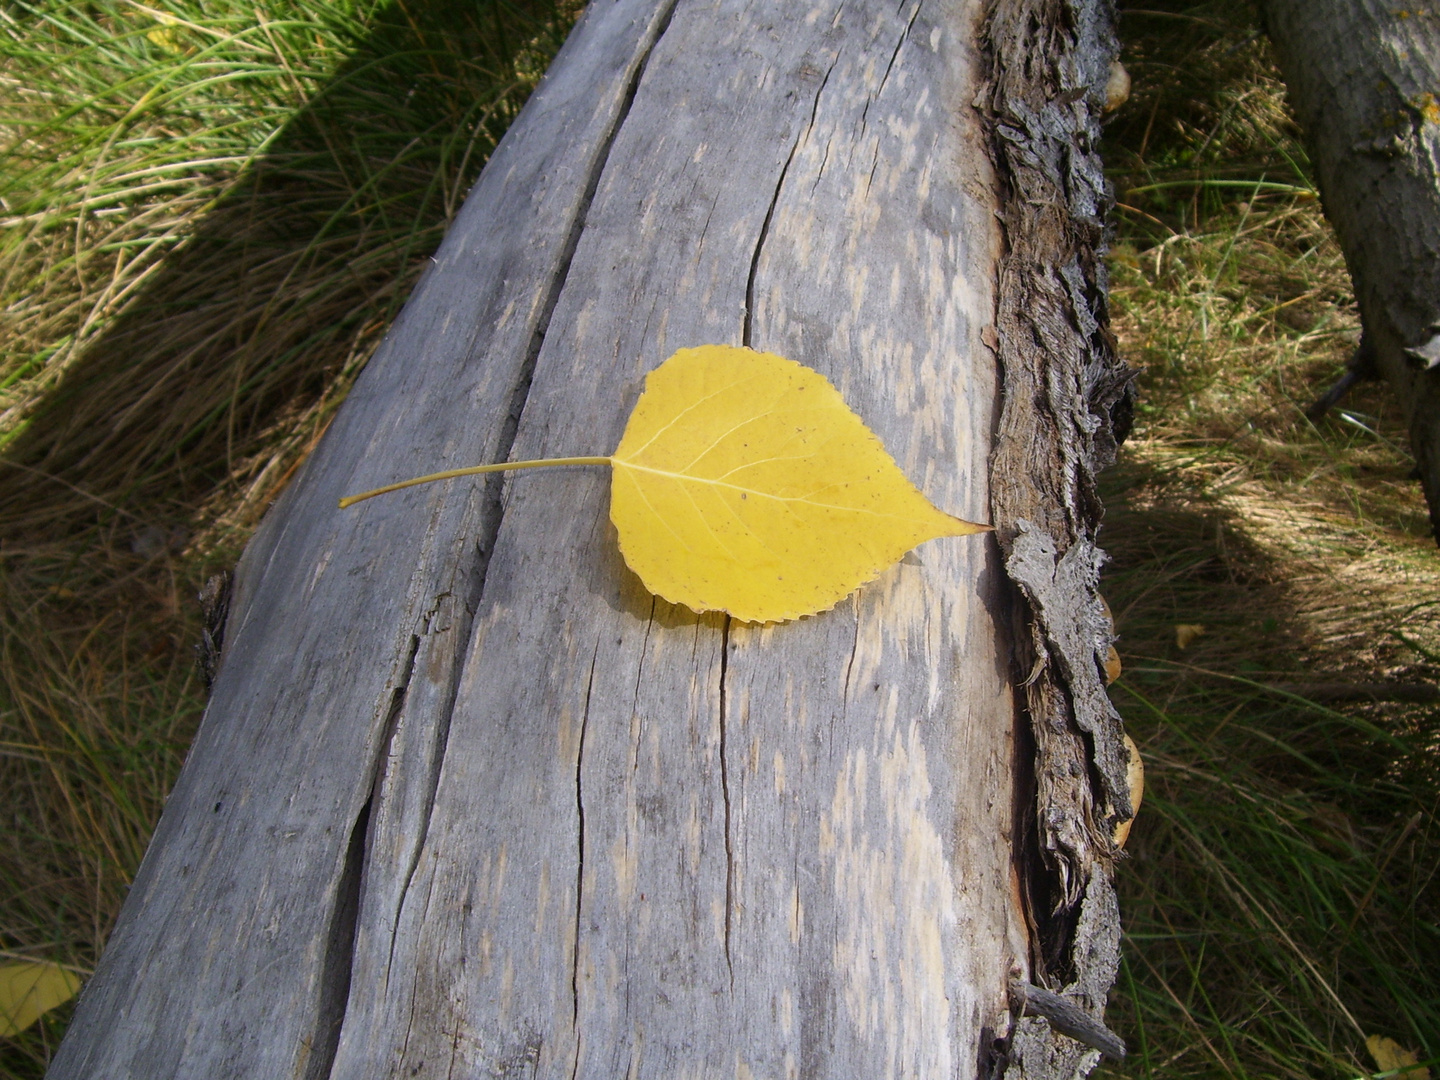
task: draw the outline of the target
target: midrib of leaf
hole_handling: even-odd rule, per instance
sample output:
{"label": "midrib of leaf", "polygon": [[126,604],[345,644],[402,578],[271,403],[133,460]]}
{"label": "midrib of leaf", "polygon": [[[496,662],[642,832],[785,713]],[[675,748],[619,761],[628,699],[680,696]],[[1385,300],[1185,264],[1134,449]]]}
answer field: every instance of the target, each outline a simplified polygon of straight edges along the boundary
{"label": "midrib of leaf", "polygon": [[[890,514],[858,507],[818,502],[812,498],[813,492],[805,495],[789,496],[773,494],[762,490],[717,479],[709,479],[691,474],[639,465],[615,458],[598,460],[607,461],[615,467],[628,468],[666,478],[692,484],[701,484],[728,489],[776,501],[790,503],[802,503],[820,508],[850,513],[867,514],[874,517],[905,521],[917,520],[909,515]],[[825,487],[836,487],[834,483]]]}

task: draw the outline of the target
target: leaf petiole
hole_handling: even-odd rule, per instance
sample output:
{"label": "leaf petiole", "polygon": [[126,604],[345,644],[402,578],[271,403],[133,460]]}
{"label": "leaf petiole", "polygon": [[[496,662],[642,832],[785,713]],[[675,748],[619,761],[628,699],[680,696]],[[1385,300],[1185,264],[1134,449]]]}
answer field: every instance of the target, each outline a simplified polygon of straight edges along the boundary
{"label": "leaf petiole", "polygon": [[409,487],[442,480],[477,474],[556,466],[587,465],[612,465],[614,460],[608,456],[590,456],[494,463],[443,471],[391,484],[340,499],[339,504],[340,509],[345,509],[357,503],[382,494]]}

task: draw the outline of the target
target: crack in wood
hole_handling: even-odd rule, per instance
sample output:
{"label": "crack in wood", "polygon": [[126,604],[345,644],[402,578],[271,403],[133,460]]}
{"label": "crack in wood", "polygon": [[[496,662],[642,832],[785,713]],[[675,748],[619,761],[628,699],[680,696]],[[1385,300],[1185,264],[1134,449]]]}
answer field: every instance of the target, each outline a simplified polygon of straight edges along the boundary
{"label": "crack in wood", "polygon": [[[874,93],[868,97],[866,104],[861,113],[860,128],[862,132],[866,129],[870,105],[880,96],[886,85],[901,50],[909,38],[922,7],[922,3],[916,3],[904,30],[899,38],[880,81]],[[871,176],[873,180],[873,167]],[[903,3],[897,11],[903,7]]]}
{"label": "crack in wood", "polygon": [[[557,304],[568,278],[573,259],[616,140],[629,114],[654,51],[670,26],[678,0],[671,0],[659,19],[654,35],[637,64],[613,123],[601,142],[590,177],[579,201],[570,231],[564,244],[535,328],[531,344],[521,368],[505,429],[501,436],[501,461],[508,458],[534,375],[535,367]],[[494,481],[503,481],[504,473],[490,474]]]}
{"label": "crack in wood", "polygon": [[719,750],[721,789],[723,806],[725,855],[726,861],[724,924],[723,935],[724,952],[732,992],[734,988],[734,970],[731,952],[731,938],[733,907],[734,861],[732,830],[732,811],[727,758],[727,691],[728,659],[732,618],[727,614],[723,616],[719,673]]}
{"label": "crack in wood", "polygon": [[852,605],[852,613],[854,620],[854,632],[851,651],[846,666],[841,698],[847,715],[850,701],[850,689],[854,666],[859,647],[860,625],[860,608],[858,604]]}
{"label": "crack in wood", "polygon": [[[594,200],[618,135],[630,112],[653,53],[670,25],[678,0],[671,0],[659,19],[653,36],[636,65],[615,118],[602,140],[584,191],[577,203],[573,219],[540,310],[530,344],[523,359],[511,394],[509,407],[497,441],[496,460],[509,460],[533,381],[539,356],[547,337],[552,319],[565,285]],[[472,581],[471,629],[473,633],[473,615],[482,601],[490,557],[496,545],[504,513],[505,473],[487,475],[485,484],[482,535],[477,544],[477,563]],[[457,659],[461,664],[470,649],[469,633],[463,636]]]}
{"label": "crack in wood", "polygon": [[574,942],[572,950],[572,1027],[576,1034],[577,1042],[574,1068],[578,1070],[580,940],[580,933],[585,865],[585,817],[583,779],[583,765],[595,671],[598,658],[598,641],[593,652],[587,683],[576,756],[575,773],[575,793],[577,820],[576,896],[574,914]]}
{"label": "crack in wood", "polygon": [[[629,113],[654,50],[670,24],[678,0],[671,0],[657,23],[655,32],[635,67],[622,102],[601,143],[542,302],[530,342],[519,369],[496,445],[496,460],[510,459],[543,347],[614,143]],[[418,835],[399,895],[398,908],[403,908],[425,848],[463,670],[470,651],[490,566],[504,518],[505,475],[488,475],[480,497],[480,535],[475,544],[473,560],[464,576],[466,592],[460,611],[446,701],[438,711],[433,736],[434,748]],[[577,807],[579,814],[580,870],[583,874],[584,842],[583,801],[580,780],[585,724],[582,720],[581,749],[576,765]],[[576,908],[576,969],[572,974],[575,1022],[578,1026],[578,961],[581,884],[577,881]],[[393,711],[382,760],[387,756],[399,707]],[[388,967],[393,964],[396,939],[391,937]],[[410,664],[413,668],[419,638],[412,645]],[[587,686],[586,717],[588,721],[589,690]]]}
{"label": "crack in wood", "polygon": [[[437,713],[433,735],[434,751],[418,831],[396,907],[402,910],[419,865],[429,831],[463,667],[469,653],[493,553],[504,518],[505,476],[496,473],[488,477],[481,494],[480,533],[468,571],[464,571],[465,597],[460,607],[446,700]],[[634,71],[621,106],[603,140],[573,218],[510,395],[510,403],[497,440],[497,460],[507,460],[511,454],[544,342],[613,146],[631,108],[651,56],[669,24],[678,0],[673,0],[661,16],[654,35]],[[328,1076],[343,1022],[354,943],[354,924],[358,916],[359,890],[369,843],[363,846],[354,884],[356,910],[350,913],[350,929],[344,955],[333,964],[327,959],[325,971],[343,972],[345,992],[332,1019],[322,1015],[320,1026],[333,1022],[333,1034],[327,1032],[323,1070],[316,1072],[318,1057],[311,1053],[311,1076]],[[408,684],[420,649],[421,635],[413,636],[402,682],[395,689],[363,817],[367,823],[381,786]],[[578,923],[581,894],[577,883],[576,972],[572,980],[578,1020]],[[581,814],[580,841],[583,868],[583,802],[577,758],[577,806]],[[322,978],[322,996],[333,996],[336,990]],[[393,965],[396,939],[392,937],[387,967]],[[426,614],[427,637],[435,611]],[[352,872],[347,855],[346,874]]]}
{"label": "crack in wood", "polygon": [[[476,558],[471,568],[471,587],[458,615],[461,624],[455,640],[466,644],[456,648],[452,661],[452,669],[445,703],[437,714],[430,773],[427,778],[417,840],[412,848],[395,908],[396,916],[402,910],[417,871],[428,835],[445,752],[447,746],[460,675],[471,634],[479,588],[483,585],[489,558],[477,544]],[[389,745],[394,736],[394,722],[399,720],[398,706],[385,741],[385,759],[389,759]],[[377,771],[374,801],[383,798],[381,788],[384,776],[383,771]],[[410,668],[412,672],[422,638],[416,636],[412,645]],[[392,935],[387,958],[387,973],[394,961],[395,939]],[[427,617],[427,637],[440,602],[437,597],[436,606]]]}
{"label": "crack in wood", "polygon": [[[319,981],[321,1002],[311,1054],[307,1061],[307,1079],[330,1076],[347,1006],[365,869],[371,858],[372,835],[369,825],[390,763],[392,747],[415,668],[422,638],[420,633],[412,634],[400,675],[393,686],[377,754],[371,768],[369,795],[353,823],[342,872],[336,888],[336,900]],[[426,614],[424,632],[428,633],[434,614],[434,608]]]}
{"label": "crack in wood", "polygon": [[813,99],[811,115],[807,125],[796,137],[788,153],[779,175],[762,223],[753,252],[748,273],[745,294],[745,306],[742,324],[742,346],[752,347],[753,318],[755,307],[755,286],[759,263],[785,180],[798,148],[813,129],[818,115],[819,100],[839,59],[837,55],[823,77]]}
{"label": "crack in wood", "polygon": [[329,1077],[337,1049],[350,988],[355,936],[364,868],[368,855],[367,834],[373,800],[367,799],[356,818],[347,845],[343,868],[336,886],[336,896],[326,937],[325,952],[318,979],[319,1004],[314,1031],[309,1041],[310,1052],[305,1061],[304,1080],[324,1080]]}

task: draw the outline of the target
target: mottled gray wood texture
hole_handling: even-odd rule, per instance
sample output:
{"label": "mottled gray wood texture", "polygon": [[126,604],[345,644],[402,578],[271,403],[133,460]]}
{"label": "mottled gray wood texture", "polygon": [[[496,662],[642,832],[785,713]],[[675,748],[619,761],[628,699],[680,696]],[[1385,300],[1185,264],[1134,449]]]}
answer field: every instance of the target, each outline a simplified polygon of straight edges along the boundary
{"label": "mottled gray wood texture", "polygon": [[[607,474],[592,468],[451,482],[336,511],[338,496],[415,474],[482,461],[609,452],[649,370],[681,345],[740,342],[787,355],[827,373],[935,503],[979,521],[993,503],[987,468],[1001,403],[993,335],[1003,250],[988,128],[980,3],[821,3],[808,7],[721,0],[596,0],[488,166],[438,257],[312,459],[263,524],[239,566],[222,663],[202,728],[111,940],[52,1069],[52,1077],[807,1077],[974,1076],[1004,1064],[1009,979],[1056,980],[1035,965],[1045,921],[1024,910],[1030,765],[1009,624],[1018,603],[992,538],[929,543],[830,614],[762,628],[673,608],[649,596],[621,564],[607,514]],[[1091,859],[1080,936],[1108,947],[1117,927],[1104,867]],[[1086,1006],[1109,987],[1077,945]],[[1030,1018],[1032,1046],[1089,1062]]]}
{"label": "mottled gray wood texture", "polygon": [[1284,73],[1290,103],[1305,133],[1328,219],[1335,229],[1347,260],[1362,318],[1365,336],[1356,361],[1387,380],[1402,404],[1436,536],[1440,543],[1440,5],[1431,0],[1403,4],[1382,0],[1263,0],[1260,6]]}

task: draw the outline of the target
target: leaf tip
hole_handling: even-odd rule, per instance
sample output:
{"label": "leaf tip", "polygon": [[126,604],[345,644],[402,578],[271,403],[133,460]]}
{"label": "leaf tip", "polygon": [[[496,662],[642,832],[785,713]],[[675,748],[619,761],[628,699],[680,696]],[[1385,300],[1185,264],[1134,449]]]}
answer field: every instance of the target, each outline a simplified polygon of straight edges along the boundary
{"label": "leaf tip", "polygon": [[952,534],[957,536],[988,533],[996,531],[993,525],[972,522],[956,517],[951,516],[955,525]]}

